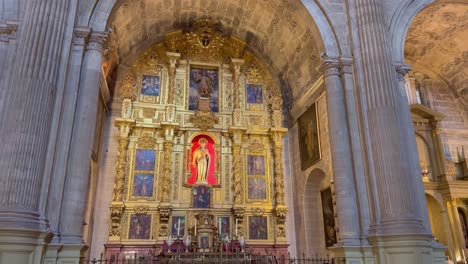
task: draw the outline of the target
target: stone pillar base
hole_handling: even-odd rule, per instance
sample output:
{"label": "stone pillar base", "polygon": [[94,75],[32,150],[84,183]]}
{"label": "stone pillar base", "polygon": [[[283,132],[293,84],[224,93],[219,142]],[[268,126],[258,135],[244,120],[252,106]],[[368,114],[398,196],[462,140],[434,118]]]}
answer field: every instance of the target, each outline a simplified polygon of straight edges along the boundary
{"label": "stone pillar base", "polygon": [[0,230],[0,263],[10,263],[33,264],[40,264],[42,259],[43,250],[46,246],[51,237],[51,233],[34,230]]}
{"label": "stone pillar base", "polygon": [[42,263],[47,264],[80,264],[82,259],[83,255],[87,248],[84,244],[76,244],[70,245],[54,244],[48,246],[44,254],[44,258]]}
{"label": "stone pillar base", "polygon": [[393,235],[375,236],[369,237],[370,244],[372,245],[376,264],[392,264],[396,263],[401,264],[445,264],[445,259],[444,252],[447,248],[433,241],[433,237],[430,235],[414,234],[407,234],[403,235]]}
{"label": "stone pillar base", "polygon": [[337,263],[356,264],[374,264],[376,263],[375,259],[373,255],[372,247],[368,246],[343,246],[337,245],[329,249],[333,252],[333,257],[339,259],[345,259],[345,262],[338,261]]}

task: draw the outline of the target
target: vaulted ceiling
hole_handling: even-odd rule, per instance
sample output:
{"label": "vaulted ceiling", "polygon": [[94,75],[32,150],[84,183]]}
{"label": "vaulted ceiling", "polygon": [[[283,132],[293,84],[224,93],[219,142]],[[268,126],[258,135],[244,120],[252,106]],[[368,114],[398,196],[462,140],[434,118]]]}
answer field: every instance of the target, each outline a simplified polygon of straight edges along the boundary
{"label": "vaulted ceiling", "polygon": [[420,12],[413,21],[409,29],[405,45],[405,57],[408,59],[410,64],[415,64],[419,67],[425,69],[432,74],[445,81],[450,88],[468,103],[468,3],[451,3],[443,2],[431,5]]}
{"label": "vaulted ceiling", "polygon": [[271,67],[272,74],[276,76],[281,84],[286,105],[290,105],[292,101],[300,97],[320,75],[318,70],[320,45],[321,41],[313,20],[305,8],[299,0],[260,0],[256,1],[238,0],[211,1],[193,0],[126,0],[117,4],[113,11],[108,24],[113,31],[113,45],[118,57],[117,63],[131,64],[130,60],[152,44],[162,40],[167,33],[180,29],[189,28],[196,19],[202,16],[210,16],[220,22],[223,32],[230,34],[246,42],[249,48]]}

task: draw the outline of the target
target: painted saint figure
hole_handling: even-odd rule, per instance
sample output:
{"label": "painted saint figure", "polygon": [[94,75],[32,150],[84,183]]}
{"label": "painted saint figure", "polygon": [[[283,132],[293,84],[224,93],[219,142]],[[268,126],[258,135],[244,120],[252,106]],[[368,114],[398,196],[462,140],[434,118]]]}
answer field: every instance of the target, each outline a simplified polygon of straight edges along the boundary
{"label": "painted saint figure", "polygon": [[206,150],[206,146],[208,142],[205,138],[201,138],[198,142],[199,143],[199,147],[195,150],[193,160],[193,164],[197,169],[197,183],[207,183],[207,174],[209,166],[210,160],[210,155],[207,149]]}

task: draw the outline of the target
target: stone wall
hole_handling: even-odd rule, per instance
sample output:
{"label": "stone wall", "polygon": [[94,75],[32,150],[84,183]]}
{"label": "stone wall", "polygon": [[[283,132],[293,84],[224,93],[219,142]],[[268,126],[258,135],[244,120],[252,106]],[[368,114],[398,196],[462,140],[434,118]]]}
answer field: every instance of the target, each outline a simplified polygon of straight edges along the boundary
{"label": "stone wall", "polygon": [[[321,160],[304,170],[301,167],[299,148],[300,140],[298,134],[298,128],[297,123],[293,125],[288,132],[288,136],[290,144],[289,149],[290,157],[292,194],[289,194],[294,201],[294,205],[291,209],[294,215],[295,225],[290,227],[296,229],[291,231],[296,233],[296,244],[297,254],[301,256],[303,254],[310,256],[314,254],[326,254],[323,225],[322,213],[320,195],[320,191],[328,187],[332,178],[331,156],[329,142],[326,96],[322,95],[317,101],[318,118],[321,148]],[[307,108],[304,105],[304,112]]]}

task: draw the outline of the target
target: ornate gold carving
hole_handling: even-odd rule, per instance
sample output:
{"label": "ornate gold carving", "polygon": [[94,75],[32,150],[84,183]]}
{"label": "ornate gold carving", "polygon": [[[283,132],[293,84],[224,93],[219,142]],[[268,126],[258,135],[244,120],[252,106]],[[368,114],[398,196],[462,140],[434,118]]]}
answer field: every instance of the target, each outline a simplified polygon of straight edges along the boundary
{"label": "ornate gold carving", "polygon": [[136,97],[137,93],[136,84],[136,78],[134,73],[130,69],[126,74],[122,82],[120,89],[120,98],[121,100],[125,99],[129,99],[133,101]]}
{"label": "ornate gold carving", "polygon": [[252,210],[252,214],[255,216],[263,216],[265,212],[265,208],[262,208],[259,207],[255,208],[250,209]]}
{"label": "ornate gold carving", "polygon": [[148,213],[149,207],[150,206],[138,206],[134,208],[134,212],[138,215],[146,215]]}
{"label": "ornate gold carving", "polygon": [[159,236],[162,237],[167,237],[168,235],[168,224],[170,217],[172,209],[172,207],[167,205],[163,205],[158,208],[159,210],[160,223],[159,232]]}
{"label": "ornate gold carving", "polygon": [[156,142],[154,138],[146,135],[144,135],[138,139],[138,148],[145,149],[153,149],[155,145]]}
{"label": "ornate gold carving", "polygon": [[173,142],[171,141],[166,141],[165,143],[164,141],[163,152],[164,159],[163,166],[163,171],[161,177],[161,202],[170,202],[171,179],[172,173],[172,162]]}
{"label": "ornate gold carving", "polygon": [[110,208],[111,210],[111,224],[109,234],[109,236],[119,237],[121,234],[121,219],[124,208],[124,207],[123,203],[113,203]]}
{"label": "ornate gold carving", "polygon": [[246,76],[248,82],[252,84],[263,84],[265,75],[263,71],[259,66],[259,64],[255,61],[257,60],[253,60],[250,65],[249,69],[245,72],[245,76]]}
{"label": "ornate gold carving", "polygon": [[276,218],[278,224],[284,224],[286,220],[287,212],[288,210],[286,206],[277,206],[274,211]]}
{"label": "ornate gold carving", "polygon": [[185,87],[185,83],[184,79],[176,79],[175,82],[175,86],[174,90],[175,96],[175,100],[174,104],[179,106],[183,106],[184,104],[184,97]]}
{"label": "ornate gold carving", "polygon": [[192,116],[190,116],[189,121],[202,130],[206,130],[215,127],[213,126],[219,122],[219,118],[213,113],[208,111],[198,111]]}
{"label": "ornate gold carving", "polygon": [[154,118],[155,116],[155,111],[156,113],[155,109],[147,108],[143,108],[142,113],[143,113],[143,117],[146,118]]}
{"label": "ornate gold carving", "polygon": [[285,238],[286,236],[286,229],[284,225],[277,225],[276,232],[276,237],[280,237]]}
{"label": "ornate gold carving", "polygon": [[234,204],[241,204],[242,202],[242,178],[243,168],[241,152],[242,148],[240,144],[235,144],[232,146],[233,158],[233,164],[232,168],[233,174],[233,194]]}
{"label": "ornate gold carving", "polygon": [[123,194],[127,164],[127,159],[126,161],[127,153],[126,155],[127,148],[129,141],[128,137],[123,137],[122,135],[119,139],[117,154],[116,175],[114,184],[113,197],[113,201],[116,202],[121,202],[123,199]]}

